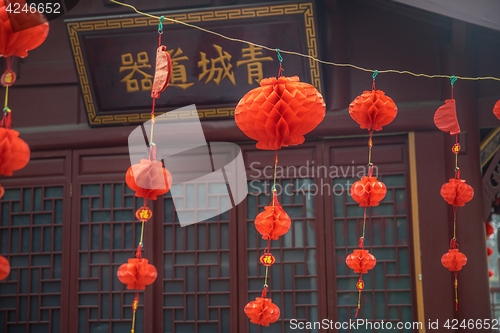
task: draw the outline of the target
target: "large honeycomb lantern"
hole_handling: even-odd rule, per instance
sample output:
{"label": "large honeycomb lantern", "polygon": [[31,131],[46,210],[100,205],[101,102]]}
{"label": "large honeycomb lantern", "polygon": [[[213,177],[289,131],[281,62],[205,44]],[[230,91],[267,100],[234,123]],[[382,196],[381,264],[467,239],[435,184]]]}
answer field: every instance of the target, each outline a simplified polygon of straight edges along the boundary
{"label": "large honeycomb lantern", "polygon": [[283,147],[301,144],[305,140],[304,135],[312,131],[325,117],[326,105],[322,96],[316,88],[310,84],[300,81],[297,76],[289,77],[281,76],[261,80],[260,86],[248,92],[239,102],[235,110],[235,121],[238,127],[249,137],[257,141],[256,148],[263,150],[277,150]]}

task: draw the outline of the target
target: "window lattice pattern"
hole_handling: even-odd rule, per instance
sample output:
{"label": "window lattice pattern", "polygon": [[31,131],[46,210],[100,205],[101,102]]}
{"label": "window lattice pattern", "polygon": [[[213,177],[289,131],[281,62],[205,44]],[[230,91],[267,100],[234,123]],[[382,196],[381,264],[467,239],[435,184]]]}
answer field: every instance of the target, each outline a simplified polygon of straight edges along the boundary
{"label": "window lattice pattern", "polygon": [[179,223],[176,216],[172,199],[168,196],[164,198],[163,253],[163,324],[165,333],[181,332],[190,333],[200,332],[221,333],[230,332],[230,320],[234,320],[237,309],[230,309],[230,264],[229,251],[230,245],[229,216],[228,212],[206,221],[183,227]]}
{"label": "window lattice pattern", "polygon": [[[116,275],[118,267],[134,256],[140,234],[141,224],[134,220],[135,211],[143,203],[134,197],[134,193],[123,183],[105,184],[89,184],[81,185],[80,194],[79,253],[78,296],[78,333],[96,333],[103,332],[118,333],[130,331],[132,314],[131,306],[134,296],[134,291],[125,291],[125,287],[118,279]],[[137,313],[135,333],[143,333],[143,315],[144,293],[140,293],[141,301]]]}
{"label": "window lattice pattern", "polygon": [[[248,322],[250,333],[259,332],[294,332],[290,327],[289,322],[293,317],[301,321],[318,321],[318,294],[316,261],[315,208],[315,196],[308,190],[313,189],[314,180],[310,178],[302,179],[278,179],[277,185],[279,201],[292,220],[292,226],[288,233],[281,237],[279,241],[271,241],[271,253],[276,257],[276,263],[271,266],[270,270],[269,289],[268,297],[272,297],[274,303],[278,305],[281,311],[280,321],[264,329]],[[259,260],[267,243],[255,229],[254,220],[257,214],[263,211],[265,206],[269,205],[271,201],[270,189],[271,183],[267,180],[253,180],[248,183],[249,194],[247,198],[247,207],[248,275],[249,290],[248,301],[253,300],[262,293],[265,274],[265,269]]]}
{"label": "window lattice pattern", "polygon": [[0,331],[7,333],[44,332],[56,333],[60,332],[62,255],[63,213],[63,203],[64,189],[61,185],[50,187],[27,187],[12,189],[7,189],[1,203],[0,246],[0,253],[9,259],[11,266],[11,272],[8,278],[0,283]]}
{"label": "window lattice pattern", "polygon": [[[412,297],[411,288],[412,284],[410,276],[409,230],[410,226],[407,219],[407,202],[404,175],[387,175],[380,178],[387,186],[387,194],[383,201],[376,207],[371,208],[371,215],[368,210],[367,215],[372,217],[366,223],[365,245],[368,250],[376,256],[377,264],[373,270],[363,276],[365,287],[361,297],[361,318],[372,318],[377,321],[383,320],[395,323],[399,321],[406,322],[412,322]],[[354,318],[354,313],[357,306],[358,294],[355,286],[359,276],[346,266],[345,257],[356,248],[361,234],[363,211],[347,192],[355,179],[334,179],[335,188],[345,188],[341,193],[337,193],[334,197],[334,234],[336,278],[337,282],[338,314],[339,321],[344,322]],[[368,329],[366,332],[376,332]],[[412,332],[402,330],[399,332]]]}

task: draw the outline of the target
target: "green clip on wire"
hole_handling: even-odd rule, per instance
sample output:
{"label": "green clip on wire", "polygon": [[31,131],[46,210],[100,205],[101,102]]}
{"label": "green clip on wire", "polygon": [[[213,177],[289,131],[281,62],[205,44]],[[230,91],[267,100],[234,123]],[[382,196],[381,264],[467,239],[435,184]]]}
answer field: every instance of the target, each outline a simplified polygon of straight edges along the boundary
{"label": "green clip on wire", "polygon": [[453,87],[454,84],[457,80],[456,76],[451,76],[450,78],[450,82]]}
{"label": "green clip on wire", "polygon": [[158,27],[158,33],[161,33],[159,34],[163,33],[163,28],[164,16],[160,16]]}
{"label": "green clip on wire", "polygon": [[375,80],[378,74],[378,70],[375,70],[373,74],[372,75],[372,79]]}
{"label": "green clip on wire", "polygon": [[277,48],[276,51],[277,53],[277,57],[280,63],[284,62],[283,61],[283,57],[281,56],[280,49]]}

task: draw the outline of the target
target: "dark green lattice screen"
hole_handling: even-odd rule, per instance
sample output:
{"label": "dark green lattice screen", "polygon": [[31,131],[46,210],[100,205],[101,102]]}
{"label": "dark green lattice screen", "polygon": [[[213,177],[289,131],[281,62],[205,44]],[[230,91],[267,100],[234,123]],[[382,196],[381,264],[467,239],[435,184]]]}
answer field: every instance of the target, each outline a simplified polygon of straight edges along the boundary
{"label": "dark green lattice screen", "polygon": [[[371,209],[371,217],[367,224],[367,233],[365,239],[365,245],[377,259],[377,266],[363,278],[366,287],[362,293],[362,303],[360,318],[369,319],[379,321],[392,321],[396,327],[396,322],[411,322],[413,318],[410,266],[411,261],[410,252],[409,231],[410,227],[408,219],[406,180],[404,174],[378,176],[386,185],[388,190],[386,196],[379,206]],[[336,192],[333,198],[335,264],[337,289],[337,306],[338,320],[344,322],[354,318],[358,294],[355,286],[359,276],[353,273],[344,262],[347,254],[357,247],[363,215],[363,211],[345,190],[341,192]],[[348,178],[338,178],[334,180],[335,189],[347,189],[356,179]],[[375,330],[366,330],[366,332],[375,332]],[[399,332],[412,332],[402,330]]]}
{"label": "dark green lattice screen", "polygon": [[[318,271],[316,252],[316,207],[315,203],[319,198],[312,193],[314,178],[293,179],[289,178],[279,178],[277,182],[279,201],[292,220],[291,230],[277,241],[272,241],[271,250],[276,259],[276,263],[271,266],[269,283],[271,296],[274,303],[279,306],[281,313],[279,321],[265,328],[261,328],[248,322],[248,332],[267,332],[271,333],[294,332],[290,327],[289,321],[294,318],[300,321],[318,321]],[[248,245],[247,253],[248,269],[248,301],[253,300],[261,295],[265,273],[265,268],[260,264],[259,259],[267,243],[256,230],[254,224],[255,216],[264,210],[264,206],[269,205],[271,199],[270,190],[273,181],[252,179],[248,185],[246,233]]]}
{"label": "dark green lattice screen", "polygon": [[[124,183],[100,183],[98,184],[82,184],[79,189],[79,196],[80,208],[78,225],[79,233],[78,257],[79,261],[78,282],[78,333],[98,333],[102,332],[117,333],[130,331],[132,314],[131,306],[134,296],[134,291],[127,291],[125,287],[118,279],[116,273],[119,267],[134,255],[140,233],[141,224],[134,220],[134,213],[142,203]],[[144,293],[140,292],[141,300],[136,319],[136,333],[144,332],[143,307],[145,299]]]}
{"label": "dark green lattice screen", "polygon": [[0,205],[1,209],[0,238],[0,253],[9,259],[11,266],[11,272],[7,279],[0,283],[0,331],[6,333],[42,332],[53,333],[61,332],[61,295],[62,271],[63,210],[67,209],[63,203],[64,199],[64,186],[44,186],[30,187],[8,187]]}

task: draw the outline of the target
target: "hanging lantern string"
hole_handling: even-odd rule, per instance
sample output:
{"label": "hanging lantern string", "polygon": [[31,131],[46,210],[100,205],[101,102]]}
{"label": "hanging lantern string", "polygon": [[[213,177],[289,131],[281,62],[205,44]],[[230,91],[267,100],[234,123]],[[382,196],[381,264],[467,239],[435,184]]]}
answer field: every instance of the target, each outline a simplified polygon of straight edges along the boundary
{"label": "hanging lantern string", "polygon": [[361,249],[364,249],[364,242],[365,236],[366,222],[367,216],[366,211],[367,213],[367,207],[364,208],[363,219],[362,234],[361,238],[363,241],[362,243],[360,240]]}
{"label": "hanging lantern string", "polygon": [[[269,265],[266,265],[265,275],[264,286],[265,290],[267,291],[268,286],[267,281],[268,281],[269,269]],[[270,251],[271,241],[269,238],[268,241],[266,249],[264,251],[265,253],[269,253]]]}
{"label": "hanging lantern string", "polygon": [[8,103],[9,89],[9,85],[6,85],[5,88],[5,95],[4,108],[4,112],[7,108],[8,110]]}
{"label": "hanging lantern string", "polygon": [[[155,114],[156,98],[152,98],[151,124],[150,137],[150,146],[154,144],[153,142],[153,138],[155,121]],[[164,16],[161,16],[157,19],[159,20],[158,27],[158,46],[156,47],[160,47],[161,45],[163,30],[163,28]]]}
{"label": "hanging lantern string", "polygon": [[360,274],[357,284],[358,294],[358,302],[355,314],[355,318],[357,318],[359,310],[360,310],[361,306],[361,299],[362,285],[364,288],[364,283],[362,279],[362,274]]}
{"label": "hanging lantern string", "polygon": [[[276,186],[277,174],[278,156],[278,152],[276,149],[274,157],[274,168],[273,185],[272,189],[273,193],[273,197],[276,190]],[[273,198],[272,204],[274,207],[274,196]]]}
{"label": "hanging lantern string", "polygon": [[457,222],[456,215],[457,207],[455,206],[453,206],[453,217],[454,231],[453,238],[456,242],[456,224],[457,226],[456,220]]}
{"label": "hanging lantern string", "polygon": [[377,71],[379,70],[375,70],[372,75],[372,90],[376,90],[375,80],[379,72]]}
{"label": "hanging lantern string", "polygon": [[[230,37],[204,28],[192,24],[167,17],[164,19],[173,23],[179,24],[205,32],[233,42],[237,42],[251,45],[275,52],[277,48],[272,48],[267,46],[258,44],[250,41]],[[338,63],[322,60],[307,54],[303,54],[298,52],[292,51],[280,50],[281,53],[307,58],[322,64],[338,67],[347,67],[366,72],[374,72],[374,69],[370,69],[348,63]],[[379,70],[378,73],[383,74],[391,73],[415,76],[416,77],[422,77],[431,79],[440,78],[450,79],[453,76],[441,74],[434,74],[416,73],[406,70],[387,69],[385,70]],[[138,14],[157,20],[161,17],[146,13],[138,10],[132,5],[113,0],[109,1],[118,5],[130,8]],[[481,76],[475,77],[455,76],[457,79],[473,81],[486,80],[500,81],[500,78],[492,76]]]}
{"label": "hanging lantern string", "polygon": [[135,324],[136,312],[138,307],[139,299],[139,294],[136,292],[132,305],[132,309],[133,313],[132,318],[132,324],[131,333],[134,333],[135,331]]}
{"label": "hanging lantern string", "polygon": [[278,77],[281,77],[284,70],[282,66],[283,58],[281,55],[280,50],[279,48],[276,49],[277,55],[277,56],[279,63]]}
{"label": "hanging lantern string", "polygon": [[[141,247],[143,247],[143,240],[145,225],[145,220],[142,221],[142,222],[140,238],[139,245]],[[147,207],[147,204],[148,200],[144,198],[143,207]]]}

